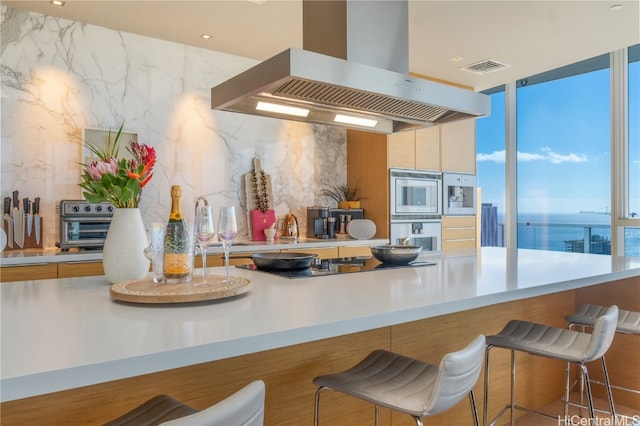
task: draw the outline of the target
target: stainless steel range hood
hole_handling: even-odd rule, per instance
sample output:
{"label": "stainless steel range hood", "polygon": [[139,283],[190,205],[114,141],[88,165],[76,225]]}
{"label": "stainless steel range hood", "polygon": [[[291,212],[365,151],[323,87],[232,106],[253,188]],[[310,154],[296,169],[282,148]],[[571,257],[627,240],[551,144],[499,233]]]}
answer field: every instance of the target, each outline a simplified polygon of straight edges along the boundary
{"label": "stainless steel range hood", "polygon": [[408,75],[408,5],[406,0],[378,1],[345,1],[303,0],[303,49],[289,49],[212,88],[212,109],[339,126],[383,133],[390,133],[424,127],[446,122],[488,115],[490,111],[490,98],[485,95]]}

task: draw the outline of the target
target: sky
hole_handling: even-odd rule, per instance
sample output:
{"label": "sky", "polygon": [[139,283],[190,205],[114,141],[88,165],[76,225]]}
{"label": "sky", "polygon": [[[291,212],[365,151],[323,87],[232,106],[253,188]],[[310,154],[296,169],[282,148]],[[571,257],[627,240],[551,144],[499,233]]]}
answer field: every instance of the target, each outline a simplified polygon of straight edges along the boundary
{"label": "sky", "polygon": [[[517,88],[518,194],[518,213],[579,213],[583,211],[603,212],[610,210],[610,109],[609,68],[563,79]],[[492,116],[477,120],[477,164],[478,186],[482,188],[482,202],[497,205],[499,213],[504,213],[505,189],[505,92],[492,94]],[[629,104],[630,114],[629,126],[631,162],[629,166],[632,197],[632,211],[640,212],[640,139],[638,135],[640,116],[638,105],[640,98],[640,62],[633,62],[629,70],[630,82]]]}

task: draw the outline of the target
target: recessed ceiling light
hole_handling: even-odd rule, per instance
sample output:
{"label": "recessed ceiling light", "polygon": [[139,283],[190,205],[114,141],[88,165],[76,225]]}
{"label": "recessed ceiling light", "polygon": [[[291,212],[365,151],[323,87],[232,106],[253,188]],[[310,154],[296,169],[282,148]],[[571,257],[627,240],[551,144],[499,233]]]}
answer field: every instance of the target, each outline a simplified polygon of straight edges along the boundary
{"label": "recessed ceiling light", "polygon": [[203,39],[207,40],[212,38],[213,37],[209,34],[208,34],[205,33],[200,36]]}
{"label": "recessed ceiling light", "polygon": [[53,5],[58,6],[63,6],[65,5],[65,1],[59,0],[52,0],[49,2]]}
{"label": "recessed ceiling light", "polygon": [[621,10],[624,7],[620,4],[617,4],[610,6],[610,11],[614,12],[617,11]]}
{"label": "recessed ceiling light", "polygon": [[455,57],[451,57],[449,60],[453,62],[459,62],[463,60],[464,60],[464,58],[460,56],[453,56]]}

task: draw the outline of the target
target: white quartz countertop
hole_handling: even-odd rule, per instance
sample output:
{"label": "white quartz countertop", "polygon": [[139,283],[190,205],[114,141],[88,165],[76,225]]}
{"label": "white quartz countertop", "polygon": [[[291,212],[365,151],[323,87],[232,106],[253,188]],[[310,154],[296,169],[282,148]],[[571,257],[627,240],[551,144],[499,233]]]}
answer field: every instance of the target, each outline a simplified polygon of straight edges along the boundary
{"label": "white quartz countertop", "polygon": [[[1,284],[1,398],[5,401],[210,361],[397,324],[514,300],[573,289],[614,280],[640,276],[640,258],[510,249],[488,247],[471,251],[422,256],[422,260],[433,260],[435,265],[318,277],[288,279],[261,272],[232,267],[231,274],[251,279],[250,292],[237,297],[208,303],[162,305],[140,305],[112,301],[109,296],[109,285],[104,277],[94,277],[5,283]],[[224,268],[208,268],[210,273],[223,275]]]}
{"label": "white quartz countertop", "polygon": [[[82,250],[72,249],[68,251],[63,251],[53,248],[45,249],[7,250],[0,253],[0,266],[12,266],[51,263],[96,261],[102,259],[102,250]],[[272,244],[265,241],[240,241],[231,246],[231,253],[242,253],[258,251],[285,250],[302,250],[312,248],[318,248],[344,246],[352,246],[389,244],[389,239],[381,239],[359,240],[347,237],[346,238],[324,239],[303,238],[296,242],[287,242],[283,240],[276,240]],[[221,245],[217,243],[208,248],[207,254],[223,253]]]}

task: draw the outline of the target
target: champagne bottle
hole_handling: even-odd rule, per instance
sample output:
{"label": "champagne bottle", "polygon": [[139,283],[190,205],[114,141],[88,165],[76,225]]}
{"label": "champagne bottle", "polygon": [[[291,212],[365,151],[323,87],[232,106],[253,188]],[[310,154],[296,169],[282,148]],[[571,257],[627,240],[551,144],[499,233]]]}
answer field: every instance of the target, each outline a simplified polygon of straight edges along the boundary
{"label": "champagne bottle", "polygon": [[164,242],[164,276],[168,279],[181,279],[190,276],[192,266],[188,232],[181,210],[181,201],[182,191],[180,185],[173,185],[171,189],[172,206],[168,224],[167,223]]}

